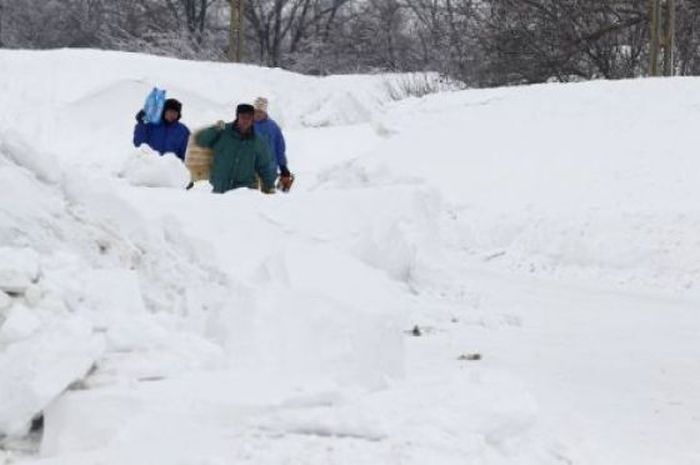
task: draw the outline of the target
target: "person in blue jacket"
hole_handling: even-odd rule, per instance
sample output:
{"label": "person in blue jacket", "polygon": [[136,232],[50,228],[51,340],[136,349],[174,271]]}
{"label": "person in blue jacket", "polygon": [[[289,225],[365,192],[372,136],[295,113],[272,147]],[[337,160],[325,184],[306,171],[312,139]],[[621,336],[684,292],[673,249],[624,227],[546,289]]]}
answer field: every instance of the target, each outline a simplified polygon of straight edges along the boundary
{"label": "person in blue jacket", "polygon": [[254,102],[255,116],[254,131],[264,139],[272,155],[272,162],[275,173],[279,172],[279,188],[284,191],[289,191],[293,181],[293,177],[288,168],[287,164],[285,139],[280,128],[276,122],[270,118],[267,112],[268,108],[268,100],[263,97],[258,97]]}
{"label": "person in blue jacket", "polygon": [[145,114],[144,110],[139,111],[136,117],[137,123],[134,130],[133,143],[137,147],[145,143],[162,155],[166,153],[173,153],[184,162],[190,131],[185,125],[179,122],[182,112],[182,105],[177,99],[167,99],[164,105],[163,116],[160,124],[144,123],[143,118]]}

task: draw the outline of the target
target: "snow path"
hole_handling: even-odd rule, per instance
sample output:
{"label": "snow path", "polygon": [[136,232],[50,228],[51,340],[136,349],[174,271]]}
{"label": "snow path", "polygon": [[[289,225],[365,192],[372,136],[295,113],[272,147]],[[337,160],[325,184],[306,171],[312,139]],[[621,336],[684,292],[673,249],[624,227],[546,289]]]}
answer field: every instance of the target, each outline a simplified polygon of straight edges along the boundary
{"label": "snow path", "polygon": [[[493,367],[517,374],[540,406],[540,420],[545,430],[556,431],[557,437],[565,438],[571,463],[668,463],[670,457],[676,463],[697,463],[700,452],[694,445],[700,426],[700,378],[687,374],[700,372],[700,352],[697,341],[700,325],[697,320],[697,304],[681,300],[630,294],[601,288],[564,285],[543,280],[496,275],[482,270],[465,274],[481,297],[484,309],[483,328],[464,330],[470,347],[477,347],[486,355],[485,362]],[[501,321],[494,321],[494,313],[503,312]]]}

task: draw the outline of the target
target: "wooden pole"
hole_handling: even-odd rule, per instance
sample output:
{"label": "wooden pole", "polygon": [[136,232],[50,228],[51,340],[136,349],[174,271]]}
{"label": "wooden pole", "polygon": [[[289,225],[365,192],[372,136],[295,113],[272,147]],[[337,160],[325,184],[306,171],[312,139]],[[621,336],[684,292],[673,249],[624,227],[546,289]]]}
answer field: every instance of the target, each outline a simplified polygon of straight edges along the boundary
{"label": "wooden pole", "polygon": [[228,57],[231,62],[241,62],[243,53],[243,38],[244,0],[230,0],[230,13],[229,42]]}
{"label": "wooden pole", "polygon": [[238,0],[238,14],[239,24],[238,31],[237,52],[238,60],[240,63],[243,59],[244,33],[244,25],[245,15],[244,17],[245,0]]}
{"label": "wooden pole", "polygon": [[[649,66],[649,76],[672,76],[675,74],[674,65],[674,61],[676,22],[676,0],[649,0],[650,36],[649,57],[650,61]],[[663,48],[663,55],[661,56]]]}
{"label": "wooden pole", "polygon": [[660,13],[660,6],[661,0],[649,0],[650,30],[650,48],[649,52],[650,58],[650,65],[649,72],[650,76],[658,76],[658,63],[660,44],[660,38],[659,29],[660,23],[659,19]]}

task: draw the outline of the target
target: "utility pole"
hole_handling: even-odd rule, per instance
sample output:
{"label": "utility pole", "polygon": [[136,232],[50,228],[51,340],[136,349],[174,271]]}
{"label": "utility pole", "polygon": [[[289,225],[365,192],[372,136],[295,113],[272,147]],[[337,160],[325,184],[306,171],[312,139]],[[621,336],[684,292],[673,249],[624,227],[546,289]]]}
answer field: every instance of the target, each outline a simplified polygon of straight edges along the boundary
{"label": "utility pole", "polygon": [[242,61],[243,41],[244,0],[230,0],[230,14],[229,37],[228,57],[230,61],[239,63]]}
{"label": "utility pole", "polygon": [[[649,72],[649,76],[661,76],[661,65],[663,65],[663,75],[671,77],[674,73],[675,24],[676,18],[676,9],[675,0],[649,0],[650,36],[650,49],[649,53],[650,57]],[[663,50],[663,57],[660,56]]]}

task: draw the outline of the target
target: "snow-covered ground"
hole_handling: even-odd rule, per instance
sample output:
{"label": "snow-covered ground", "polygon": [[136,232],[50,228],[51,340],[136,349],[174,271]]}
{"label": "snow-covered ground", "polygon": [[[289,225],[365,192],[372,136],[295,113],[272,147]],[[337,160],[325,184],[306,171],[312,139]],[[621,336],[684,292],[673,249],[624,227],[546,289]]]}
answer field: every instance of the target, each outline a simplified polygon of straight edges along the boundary
{"label": "snow-covered ground", "polygon": [[[0,463],[43,465],[416,464],[473,464],[694,465],[700,463],[700,214],[700,163],[696,123],[700,110],[700,79],[675,79],[608,82],[439,93],[428,97],[396,100],[405,76],[306,77],[278,70],[91,51],[0,51],[0,388]],[[270,114],[285,126],[291,170],[298,176],[293,193],[268,196],[245,190],[214,196],[202,185],[185,192],[186,173],[174,160],[131,147],[133,116],[154,84],[184,102],[183,122],[193,129],[232,116],[235,104],[264,94],[271,100]],[[28,434],[33,419],[43,412],[43,429]]]}

